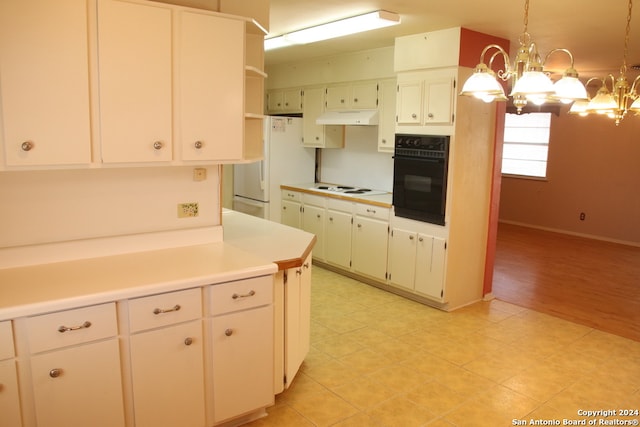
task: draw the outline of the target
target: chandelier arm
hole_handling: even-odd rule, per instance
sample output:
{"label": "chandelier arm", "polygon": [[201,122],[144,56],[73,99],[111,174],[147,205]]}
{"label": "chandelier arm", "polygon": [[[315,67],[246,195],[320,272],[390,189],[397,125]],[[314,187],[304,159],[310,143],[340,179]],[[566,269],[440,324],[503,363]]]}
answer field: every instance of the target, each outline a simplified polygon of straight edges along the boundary
{"label": "chandelier arm", "polygon": [[543,64],[541,65],[544,65],[552,54],[556,52],[562,52],[566,53],[569,57],[570,61],[570,67],[574,69],[574,58],[572,54],[568,49],[564,48],[555,48],[546,54]]}
{"label": "chandelier arm", "polygon": [[507,52],[499,45],[495,44],[486,45],[481,54],[480,62],[485,64],[485,56],[490,49],[497,49],[492,55],[489,62],[489,66],[490,68],[496,56],[501,55],[503,59],[505,67],[504,72],[500,71],[498,75],[502,80],[506,80],[510,76],[512,72],[510,67],[509,58]]}

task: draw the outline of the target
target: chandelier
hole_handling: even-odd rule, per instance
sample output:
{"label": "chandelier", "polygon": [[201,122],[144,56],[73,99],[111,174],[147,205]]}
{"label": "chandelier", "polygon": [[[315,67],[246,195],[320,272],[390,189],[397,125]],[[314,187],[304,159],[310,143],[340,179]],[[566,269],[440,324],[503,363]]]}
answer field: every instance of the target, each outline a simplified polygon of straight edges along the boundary
{"label": "chandelier", "polygon": [[[624,46],[623,63],[620,69],[620,73],[617,79],[610,74],[604,78],[592,78],[587,81],[587,87],[593,80],[602,84],[594,97],[590,99],[574,103],[569,113],[584,116],[591,114],[600,114],[615,119],[615,124],[618,125],[629,111],[640,113],[640,95],[637,88],[640,84],[640,75],[636,77],[631,86],[626,76],[627,66],[627,59],[632,9],[632,0],[629,0],[627,22]],[[608,80],[611,84],[611,92],[607,86]]]}
{"label": "chandelier", "polygon": [[[562,48],[557,48],[550,51],[543,62],[528,30],[529,0],[525,0],[524,19],[524,31],[519,37],[519,47],[512,66],[508,53],[500,46],[495,44],[487,45],[481,53],[480,60],[473,73],[465,82],[460,95],[473,96],[487,102],[508,100],[502,85],[498,80],[507,81],[512,79],[512,89],[510,96],[519,114],[529,101],[539,106],[547,102],[561,102],[567,104],[579,100],[587,100],[588,95],[585,87],[578,78],[578,74],[574,67],[574,58],[569,50]],[[569,57],[570,67],[566,69],[561,79],[553,83],[544,69],[544,64],[551,55],[558,52],[563,52]],[[497,74],[492,70],[493,61],[497,58],[502,58],[505,70],[500,70]],[[489,66],[485,61],[485,57],[489,51],[494,51],[489,59]]]}

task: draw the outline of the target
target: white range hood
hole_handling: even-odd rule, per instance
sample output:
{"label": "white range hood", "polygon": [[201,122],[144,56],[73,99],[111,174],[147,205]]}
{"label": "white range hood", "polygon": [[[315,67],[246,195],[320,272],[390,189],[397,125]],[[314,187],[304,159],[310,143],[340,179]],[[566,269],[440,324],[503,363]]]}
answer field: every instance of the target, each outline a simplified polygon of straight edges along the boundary
{"label": "white range hood", "polygon": [[378,110],[372,109],[370,110],[354,110],[332,111],[328,111],[319,116],[316,120],[316,125],[378,125]]}

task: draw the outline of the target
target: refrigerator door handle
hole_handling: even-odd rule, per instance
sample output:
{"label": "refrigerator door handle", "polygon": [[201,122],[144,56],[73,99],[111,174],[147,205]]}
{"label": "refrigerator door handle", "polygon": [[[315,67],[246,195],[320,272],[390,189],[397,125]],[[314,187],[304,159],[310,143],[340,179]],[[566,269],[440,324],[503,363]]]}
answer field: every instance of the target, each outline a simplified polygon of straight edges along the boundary
{"label": "refrigerator door handle", "polygon": [[264,160],[260,160],[259,165],[260,186],[261,190],[264,190],[265,188],[265,183],[264,164]]}

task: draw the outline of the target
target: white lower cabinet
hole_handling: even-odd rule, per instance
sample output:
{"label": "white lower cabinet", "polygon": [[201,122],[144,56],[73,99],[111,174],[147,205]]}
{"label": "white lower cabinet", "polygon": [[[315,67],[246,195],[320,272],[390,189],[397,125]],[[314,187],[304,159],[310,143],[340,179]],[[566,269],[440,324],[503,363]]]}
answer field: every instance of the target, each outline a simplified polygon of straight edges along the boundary
{"label": "white lower cabinet", "polygon": [[174,292],[136,299],[129,301],[131,331],[130,342],[130,349],[135,427],[159,427],[164,426],[199,427],[205,424],[204,372],[201,289],[196,288],[184,291]]}
{"label": "white lower cabinet", "polygon": [[281,223],[296,228],[302,228],[302,211],[301,194],[298,192],[287,190],[282,190],[281,195],[282,198],[281,203]]}
{"label": "white lower cabinet", "polygon": [[210,290],[210,330],[212,354],[213,396],[213,422],[217,424],[265,408],[274,402],[274,337],[273,276],[265,276],[256,278],[212,286]]}
{"label": "white lower cabinet", "polygon": [[389,284],[394,285],[439,301],[444,301],[444,278],[446,251],[446,240],[438,237],[394,227],[391,234],[389,261]]}
{"label": "white lower cabinet", "polygon": [[13,359],[0,362],[0,426],[13,427],[18,427],[22,425],[20,409],[20,405],[18,385],[15,362]]}
{"label": "white lower cabinet", "polygon": [[124,418],[122,386],[121,380],[119,344],[116,338],[103,341],[81,345],[32,356],[31,361],[32,383],[37,427],[84,427],[88,426],[105,427],[125,426]]}
{"label": "white lower cabinet", "polygon": [[285,287],[285,320],[284,324],[285,346],[285,356],[284,387],[288,388],[298,371],[310,348],[310,317],[311,309],[310,305],[311,291],[311,274],[312,264],[310,254],[302,266],[288,269]]}
{"label": "white lower cabinet", "polygon": [[375,278],[382,281],[386,280],[387,270],[388,221],[387,221],[356,215],[354,219],[353,236],[352,267],[354,272]]}
{"label": "white lower cabinet", "polygon": [[218,423],[269,405],[273,403],[273,358],[267,356],[273,353],[273,334],[266,331],[266,325],[273,324],[273,307],[270,305],[245,311],[223,315],[210,320],[213,339],[213,383],[214,421]]}
{"label": "white lower cabinet", "polygon": [[36,316],[26,319],[27,337],[31,354],[29,359],[34,409],[38,427],[74,427],[95,426],[112,427],[125,426],[119,340],[117,336],[117,325],[115,303],[98,305]]}
{"label": "white lower cabinet", "polygon": [[327,262],[347,269],[351,269],[352,235],[352,213],[340,211],[332,209],[327,210],[325,237],[325,258]]}

